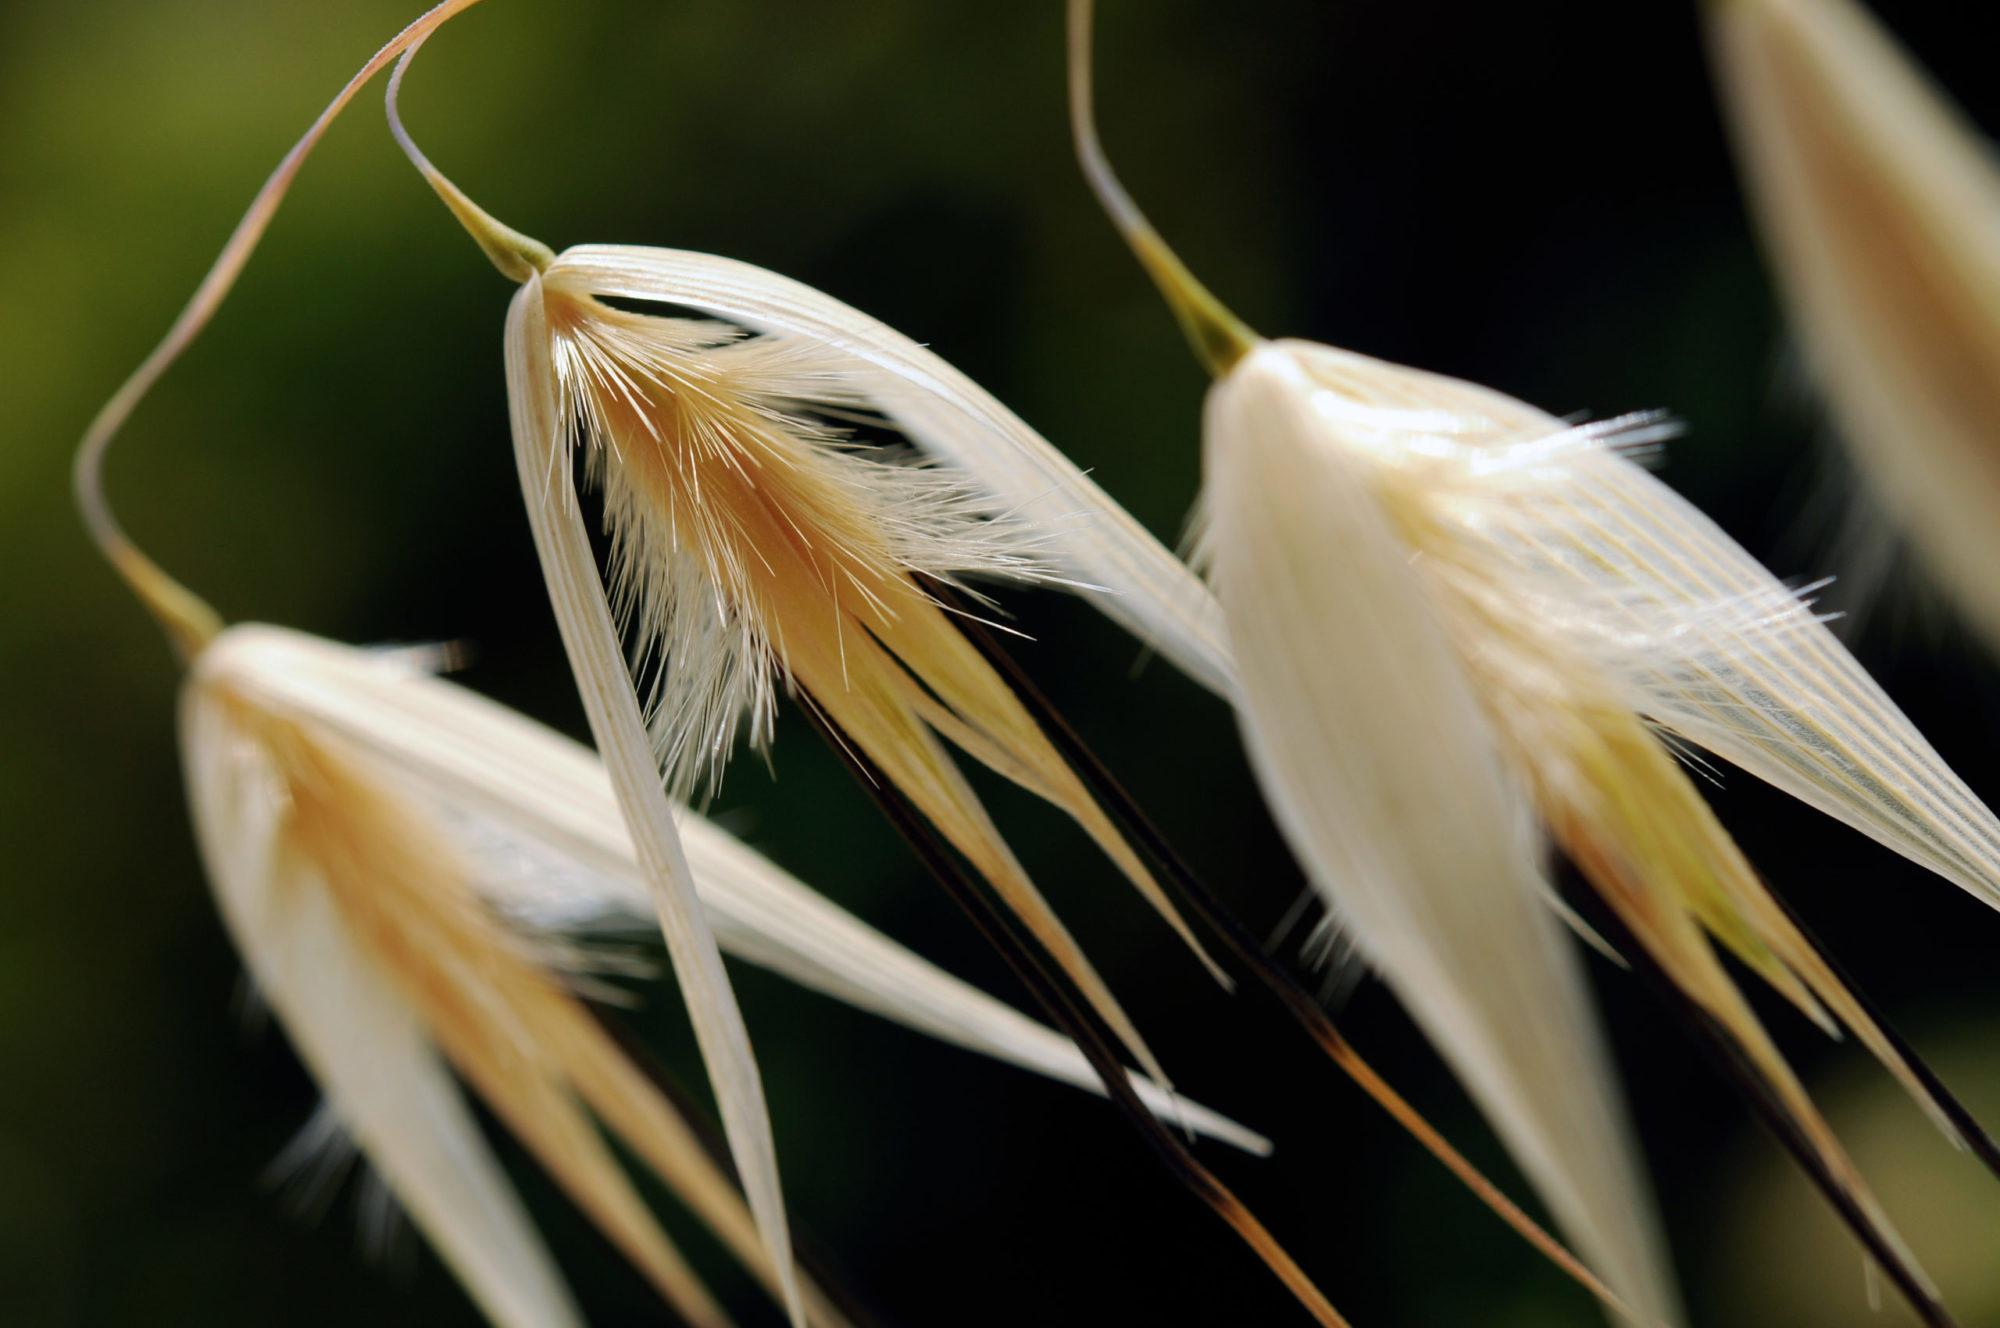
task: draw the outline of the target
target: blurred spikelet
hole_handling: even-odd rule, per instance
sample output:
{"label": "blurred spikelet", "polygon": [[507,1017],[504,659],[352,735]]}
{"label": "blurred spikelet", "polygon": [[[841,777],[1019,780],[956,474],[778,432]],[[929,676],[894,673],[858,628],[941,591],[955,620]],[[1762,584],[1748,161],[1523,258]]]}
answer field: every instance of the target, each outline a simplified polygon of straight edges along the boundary
{"label": "blurred spikelet", "polygon": [[2000,649],[2000,644],[2000,399],[2000,177],[1990,145],[1864,9],[1850,0],[1727,0],[1706,6],[1719,76],[1752,200],[1815,373],[1865,478],[1885,509],[1973,625]]}

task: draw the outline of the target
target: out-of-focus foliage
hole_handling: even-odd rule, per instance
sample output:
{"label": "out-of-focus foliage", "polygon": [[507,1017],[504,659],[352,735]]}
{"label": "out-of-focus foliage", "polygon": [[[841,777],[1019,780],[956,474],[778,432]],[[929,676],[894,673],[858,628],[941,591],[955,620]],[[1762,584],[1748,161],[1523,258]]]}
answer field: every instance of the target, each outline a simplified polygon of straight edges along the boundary
{"label": "out-of-focus foliage", "polygon": [[[245,1034],[238,971],[195,865],[171,745],[172,662],[153,629],[89,552],[67,505],[67,448],[92,410],[165,326],[265,172],[336,86],[415,6],[12,0],[0,17],[0,547],[5,758],[0,760],[0,1319],[35,1324],[471,1323],[470,1305],[407,1233],[384,1264],[360,1261],[348,1195],[301,1221],[259,1179],[312,1105],[282,1040]],[[1665,473],[1783,574],[1827,571],[1838,487],[1798,390],[1714,114],[1692,5],[1132,1],[1102,15],[1100,93],[1106,139],[1165,234],[1249,322],[1486,382],[1557,412],[1665,406],[1689,422]],[[498,215],[549,242],[652,242],[729,253],[809,281],[933,344],[1065,447],[1157,530],[1172,535],[1195,486],[1200,375],[1075,176],[1063,121],[1059,6],[904,0],[493,0],[434,41],[404,100],[432,156]],[[499,327],[507,292],[393,150],[371,96],[330,136],[214,330],[138,416],[109,473],[133,533],[223,610],[354,640],[461,638],[478,652],[467,681],[573,730],[579,718],[535,570],[506,447]],[[891,1323],[1287,1322],[1290,1304],[1098,1105],[738,970],[797,1219]],[[1275,1136],[1275,1159],[1213,1159],[1357,1323],[1586,1325],[1598,1312],[1472,1203],[1252,995],[1223,999],[1061,819],[995,786],[996,813],[1186,1089]],[[1814,1300],[1859,1261],[1837,1235],[1795,1254],[1784,1229],[1829,1226],[1768,1142],[1629,980],[1592,960],[1620,1045],[1665,1048],[1627,1070],[1697,1322],[1832,1321]],[[1258,926],[1274,923],[1298,890],[1217,701],[1155,664],[1082,606],[1038,595],[1009,598],[1037,640],[1019,652],[1228,898]],[[1715,793],[1744,847],[1916,1041],[1975,1067],[1995,1036],[1997,919],[1958,892],[1741,777]],[[801,722],[782,724],[773,779],[742,762],[717,808],[788,867],[914,946],[1018,1001],[1021,996]],[[1772,1012],[1806,1070],[1876,1099],[1887,1152],[1856,1150],[1969,1322],[1996,1296],[1993,1261],[1953,1259],[1953,1241],[2000,1224],[2000,1195],[1847,1050]],[[1862,656],[1980,793],[2000,796],[2000,676],[1942,619],[1884,613],[1857,642]],[[1345,1014],[1352,1037],[1495,1172],[1522,1186],[1387,996],[1365,986]],[[518,1174],[596,1324],[658,1321],[648,1291],[525,1167]],[[1938,1],[1882,11],[1990,130],[2000,111],[1966,12]],[[680,1075],[700,1081],[687,1030],[668,1002],[625,1019]],[[765,1310],[704,1236],[666,1216],[752,1323]],[[1891,1185],[1892,1151],[1911,1148],[1948,1176],[1926,1190]],[[1964,1081],[1973,1108],[2000,1121],[2000,1087]]]}

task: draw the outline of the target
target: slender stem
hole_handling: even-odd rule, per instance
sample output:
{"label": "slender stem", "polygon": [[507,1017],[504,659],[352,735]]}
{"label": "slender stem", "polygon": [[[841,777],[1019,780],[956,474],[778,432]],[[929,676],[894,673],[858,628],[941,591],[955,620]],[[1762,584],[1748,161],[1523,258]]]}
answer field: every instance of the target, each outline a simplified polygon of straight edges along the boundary
{"label": "slender stem", "polygon": [[400,57],[392,73],[385,93],[385,109],[392,135],[407,157],[494,265],[507,278],[521,284],[546,269],[555,257],[546,245],[502,223],[483,210],[429,161],[405,128],[400,115],[400,91],[405,72],[423,44],[424,37],[417,38]]}
{"label": "slender stem", "polygon": [[192,296],[161,340],[97,413],[83,434],[75,454],[72,475],[74,495],[83,522],[93,542],[163,627],[183,659],[191,658],[221,629],[222,621],[214,609],[160,567],[131,541],[116,518],[104,490],[103,469],[109,446],[157,382],[199,336],[224,301],[265,232],[308,155],[354,95],[397,55],[479,0],[442,0],[392,38],[347,82],[267,178]]}
{"label": "slender stem", "polygon": [[1114,173],[1103,150],[1095,121],[1092,86],[1092,0],[1070,0],[1068,19],[1070,115],[1075,148],[1084,176],[1111,220],[1167,301],[1198,359],[1214,377],[1223,377],[1260,339],[1228,310],[1188,269],[1147,220]]}

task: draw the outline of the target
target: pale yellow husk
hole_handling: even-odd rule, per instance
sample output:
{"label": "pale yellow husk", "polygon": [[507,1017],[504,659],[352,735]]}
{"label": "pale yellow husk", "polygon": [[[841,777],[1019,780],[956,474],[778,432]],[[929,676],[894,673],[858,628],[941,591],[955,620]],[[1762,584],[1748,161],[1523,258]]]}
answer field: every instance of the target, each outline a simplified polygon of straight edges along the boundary
{"label": "pale yellow husk", "polygon": [[[432,652],[359,650],[281,629],[249,624],[224,630],[200,648],[183,696],[183,745],[197,833],[223,915],[258,987],[327,1097],[327,1107],[493,1323],[554,1326],[581,1322],[561,1277],[462,1100],[452,1074],[462,1077],[690,1324],[729,1322],[639,1200],[598,1133],[600,1124],[667,1182],[774,1294],[784,1295],[743,1199],[679,1116],[579,1001],[591,953],[561,939],[561,931],[627,928],[653,910],[607,778],[586,748],[424,671]],[[683,822],[704,905],[732,951],[823,991],[956,1043],[1097,1092],[1103,1085],[1067,1040],[941,972],[828,903],[698,815]],[[1166,1097],[1143,1080],[1133,1086],[1154,1110],[1257,1154],[1269,1142],[1198,1104]],[[804,1281],[801,1306],[811,1324],[840,1328],[845,1321],[820,1290]]]}
{"label": "pale yellow husk", "polygon": [[[586,612],[575,602],[598,578],[570,482],[570,448],[581,445],[602,480],[613,541],[612,600],[631,624],[642,666],[657,660],[651,739],[671,785],[685,789],[725,758],[739,713],[749,711],[753,739],[768,733],[772,689],[781,680],[926,816],[1010,906],[1164,1090],[1166,1078],[1130,1020],[1013,855],[943,746],[944,739],[1071,814],[1193,950],[1208,961],[1185,922],[1011,689],[963,635],[920,578],[948,583],[964,572],[1015,577],[1041,576],[1033,528],[937,473],[854,455],[813,413],[886,409],[895,396],[875,392],[888,376],[834,344],[767,333],[744,341],[728,328],[610,308],[599,294],[672,299],[671,261],[648,284],[629,280],[605,292],[562,255],[523,285],[508,320],[509,382],[521,479],[561,618],[588,617],[589,651],[579,655],[577,622],[565,626],[585,689],[630,694],[630,674],[610,655],[617,638],[602,599]],[[606,703],[625,743],[633,741],[635,712],[622,700]],[[629,272],[646,275],[648,250],[626,250]]]}
{"label": "pale yellow husk", "polygon": [[[1533,866],[1470,790],[1495,753],[1548,829],[1652,959],[1738,1044],[1829,1170],[1893,1244],[1893,1230],[1710,947],[1713,937],[1826,1029],[1850,1028],[1947,1130],[1951,1128],[1914,1071],[1772,898],[1660,739],[1693,743],[1740,764],[1993,898],[1995,822],[1797,597],[1625,454],[1659,435],[1656,420],[1579,429],[1493,392],[1304,342],[1265,343],[1222,379],[1213,393],[1207,445],[1208,545],[1242,675],[1247,734],[1284,821],[1344,923],[1421,1017],[1457,998],[1472,1012],[1533,1009],[1482,977],[1474,953],[1504,966],[1505,939],[1471,884],[1480,874],[1411,860],[1413,852],[1446,853],[1459,834],[1484,849],[1504,879],[1535,880]],[[1525,1053],[1465,1014],[1425,1019],[1507,1134],[1562,1138],[1558,1103],[1510,1104],[1481,1080],[1476,1054],[1520,1064]],[[1424,633],[1443,638],[1459,673],[1443,669]],[[1572,1180],[1591,1170],[1581,1152],[1559,1164]],[[1446,695],[1461,686],[1479,702],[1477,715]],[[1371,897],[1387,889],[1401,912]]]}

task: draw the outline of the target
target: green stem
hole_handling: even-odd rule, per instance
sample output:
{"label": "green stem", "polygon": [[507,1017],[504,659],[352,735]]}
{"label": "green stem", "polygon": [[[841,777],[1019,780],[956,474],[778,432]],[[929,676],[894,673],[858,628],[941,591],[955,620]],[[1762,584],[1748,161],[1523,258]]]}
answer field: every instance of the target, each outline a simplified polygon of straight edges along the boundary
{"label": "green stem", "polygon": [[494,265],[508,279],[522,284],[546,269],[555,258],[551,248],[503,223],[481,208],[430,162],[408,133],[400,117],[399,100],[402,81],[407,68],[424,43],[420,37],[401,55],[390,77],[384,103],[391,131],[408,158]]}
{"label": "green stem", "polygon": [[74,495],[86,530],[107,560],[165,629],[183,660],[191,659],[222,629],[223,621],[212,607],[168,574],[125,535],[110,506],[103,483],[104,459],[113,440],[161,377],[200,335],[225,299],[264,234],[307,156],[354,95],[396,56],[420,43],[431,31],[479,0],[441,0],[383,46],[342,88],[267,178],[192,296],[165,335],[92,419],[77,448],[72,473]]}
{"label": "green stem", "polygon": [[1139,210],[1108,164],[1097,130],[1093,108],[1091,39],[1093,0],[1071,0],[1069,7],[1069,73],[1071,122],[1077,155],[1088,184],[1168,304],[1201,363],[1216,378],[1222,377],[1261,340],[1217,299],[1187,268]]}

